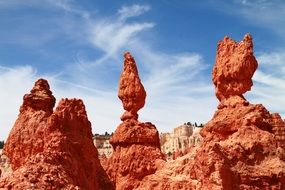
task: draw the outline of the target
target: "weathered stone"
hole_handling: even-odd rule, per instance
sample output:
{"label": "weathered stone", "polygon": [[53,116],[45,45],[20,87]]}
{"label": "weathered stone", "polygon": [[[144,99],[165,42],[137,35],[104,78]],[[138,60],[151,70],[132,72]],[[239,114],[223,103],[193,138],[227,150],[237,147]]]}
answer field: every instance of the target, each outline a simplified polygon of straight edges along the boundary
{"label": "weathered stone", "polygon": [[134,59],[130,53],[126,52],[124,55],[125,60],[124,61],[124,67],[120,77],[119,84],[119,89],[118,96],[122,102],[123,106],[126,111],[121,117],[121,120],[124,121],[128,119],[132,119],[137,120],[138,116],[137,111],[143,107],[145,103],[146,93],[142,84],[141,83],[138,73],[137,67]]}
{"label": "weathered stone", "polygon": [[204,190],[213,189],[222,189],[226,190],[241,189],[276,189],[281,190],[285,189],[285,150],[279,145],[282,144],[279,137],[283,136],[283,126],[282,119],[276,115],[272,115],[260,104],[255,105],[250,103],[245,100],[242,94],[249,90],[252,85],[251,77],[257,67],[257,63],[253,55],[252,42],[250,35],[246,35],[243,41],[238,44],[227,37],[218,45],[217,58],[213,73],[213,81],[216,87],[216,95],[221,102],[212,119],[206,124],[200,133],[203,137],[203,141],[200,147],[193,149],[186,155],[171,162],[166,163],[162,169],[156,171],[155,173],[144,178],[137,189],[169,189],[173,188],[180,189],[200,189]]}
{"label": "weathered stone", "polygon": [[[36,99],[35,104],[39,103],[41,106],[37,105],[27,104],[25,99],[19,117],[9,136],[4,148],[6,155],[11,161],[13,172],[0,180],[0,188],[11,189],[84,189],[88,190],[101,189],[114,189],[100,163],[97,150],[93,144],[91,128],[91,124],[88,120],[84,105],[82,101],[77,99],[62,99],[56,109],[54,113],[51,112],[52,108],[44,104],[44,101],[40,98],[43,96],[45,100],[54,98],[46,98],[46,93],[48,85],[42,85],[46,88],[37,88],[38,81],[32,91],[32,95],[28,97],[33,97],[33,93],[36,93]],[[33,98],[28,99],[33,102]],[[44,108],[49,107],[49,109],[41,109]],[[50,100],[45,103],[49,104]]]}
{"label": "weathered stone", "polygon": [[145,123],[142,123],[137,120],[138,118],[137,111],[144,106],[146,94],[139,78],[135,62],[130,53],[126,53],[125,56],[124,69],[121,76],[119,85],[119,98],[122,100],[124,108],[126,111],[121,118],[123,122],[117,128],[110,140],[110,142],[114,150],[110,158],[101,159],[102,164],[110,178],[115,185],[117,190],[129,190],[137,188],[142,178],[155,172],[158,168],[161,162],[164,162],[164,156],[160,149],[160,145],[158,132],[155,126],[149,122]]}
{"label": "weathered stone", "polygon": [[216,94],[217,98],[221,101],[228,98],[232,96],[239,96],[243,98],[243,94],[251,89],[252,84],[252,77],[254,73],[257,68],[257,62],[253,54],[253,45],[252,38],[250,34],[246,34],[243,40],[238,43],[226,36],[223,40],[218,43],[216,59],[215,65],[214,65],[212,78],[215,86]]}
{"label": "weathered stone", "polygon": [[280,115],[277,113],[273,113],[272,115],[271,113],[272,119],[272,127],[273,127],[272,129],[277,141],[278,146],[283,147],[281,148],[285,149],[285,123],[282,119]]}
{"label": "weathered stone", "polygon": [[55,99],[50,90],[49,85],[47,81],[43,79],[39,79],[35,84],[30,94],[26,94],[23,99],[23,103],[20,109],[20,113],[13,127],[5,144],[4,149],[4,153],[10,160],[13,170],[17,169],[25,163],[29,157],[43,151],[44,143],[43,137],[44,135],[44,131],[47,125],[48,119],[53,112],[53,108],[55,104]]}

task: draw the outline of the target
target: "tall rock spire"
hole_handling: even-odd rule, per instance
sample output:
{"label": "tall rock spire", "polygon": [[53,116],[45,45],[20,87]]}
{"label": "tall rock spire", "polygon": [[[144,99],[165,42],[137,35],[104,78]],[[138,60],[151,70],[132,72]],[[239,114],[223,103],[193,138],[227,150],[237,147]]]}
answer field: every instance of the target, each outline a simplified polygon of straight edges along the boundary
{"label": "tall rock spire", "polygon": [[258,65],[256,60],[253,54],[253,45],[252,38],[250,34],[246,34],[241,42],[237,42],[226,36],[223,40],[218,43],[217,53],[216,57],[216,61],[213,69],[212,78],[215,88],[217,98],[221,101],[228,98],[232,96],[236,96],[240,97],[244,99],[243,94],[251,89],[252,84],[252,77]]}
{"label": "tall rock spire", "polygon": [[145,103],[146,93],[144,88],[140,80],[136,64],[134,59],[130,53],[126,52],[124,55],[125,60],[124,61],[124,67],[120,77],[119,83],[119,87],[118,96],[122,102],[123,106],[126,111],[121,117],[121,120],[124,121],[128,119],[132,119],[137,120],[138,116],[137,112],[143,107]]}
{"label": "tall rock spire", "polygon": [[155,172],[159,166],[159,163],[164,163],[164,156],[160,149],[159,135],[155,126],[149,122],[144,123],[137,120],[138,116],[137,111],[143,107],[145,103],[146,93],[139,77],[137,68],[134,59],[129,52],[124,54],[125,59],[124,64],[124,68],[120,78],[119,87],[119,98],[122,100],[124,108],[126,111],[121,118],[123,122],[118,126],[110,140],[110,144],[112,145],[114,150],[111,157],[102,162],[102,164],[111,180],[115,185],[116,190],[130,189],[134,189],[144,177]]}

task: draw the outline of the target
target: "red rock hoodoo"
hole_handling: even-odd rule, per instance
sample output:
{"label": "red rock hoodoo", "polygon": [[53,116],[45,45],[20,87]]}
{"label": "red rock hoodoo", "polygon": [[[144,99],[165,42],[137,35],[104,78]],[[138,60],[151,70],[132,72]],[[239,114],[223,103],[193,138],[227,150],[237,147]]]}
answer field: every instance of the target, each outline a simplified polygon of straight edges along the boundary
{"label": "red rock hoodoo", "polygon": [[24,164],[29,157],[43,151],[44,142],[42,138],[45,129],[49,118],[53,111],[53,108],[55,104],[55,99],[50,90],[49,85],[47,81],[43,79],[39,79],[35,84],[29,95],[27,93],[23,98],[23,104],[20,109],[20,113],[13,127],[5,144],[4,151],[5,155],[9,157],[11,165],[14,170],[18,168]]}
{"label": "red rock hoodoo", "polygon": [[35,85],[30,94],[24,96],[24,101],[17,120],[4,147],[4,157],[10,159],[13,172],[2,175],[0,169],[0,189],[47,189],[128,190],[134,189],[139,190],[151,189],[166,190],[172,189],[227,190],[268,189],[285,190],[285,123],[278,114],[270,114],[262,104],[251,104],[242,95],[252,87],[252,77],[257,67],[257,62],[253,54],[253,43],[250,35],[246,34],[243,40],[238,43],[226,36],[218,45],[216,61],[213,70],[213,80],[216,90],[216,95],[220,102],[218,108],[213,117],[203,128],[199,133],[203,138],[201,145],[189,148],[188,153],[170,162],[166,162],[160,147],[158,132],[155,126],[149,122],[143,123],[138,120],[138,110],[144,106],[146,94],[140,80],[135,62],[129,52],[125,54],[124,68],[119,83],[119,96],[126,111],[121,118],[122,122],[117,128],[110,141],[114,150],[110,158],[105,158],[101,160],[104,170],[100,164],[97,151],[92,141],[91,125],[88,120],[83,101],[75,99],[62,99],[54,112],[53,111],[55,100],[49,88],[47,81],[40,79]]}
{"label": "red rock hoodoo", "polygon": [[146,176],[154,173],[158,168],[160,163],[164,162],[164,156],[160,149],[160,145],[158,132],[155,126],[149,122],[145,123],[142,123],[137,120],[138,118],[137,111],[144,106],[146,94],[144,88],[141,83],[139,77],[135,62],[132,56],[127,52],[125,56],[124,68],[119,83],[119,97],[122,101],[125,110],[127,110],[121,118],[123,122],[119,125],[110,141],[114,150],[110,158],[103,160],[103,166],[111,179],[115,184],[117,190],[130,190],[136,188],[141,180]]}
{"label": "red rock hoodoo", "polygon": [[253,54],[252,38],[248,33],[242,42],[237,43],[227,37],[223,41],[219,42],[218,46],[216,62],[213,73],[213,81],[216,87],[216,95],[221,102],[213,117],[204,127],[200,133],[203,137],[203,141],[200,147],[191,151],[186,155],[174,161],[168,163],[161,169],[143,179],[138,189],[221,189],[228,190],[251,189],[272,189],[285,190],[285,153],[283,147],[284,143],[280,137],[283,136],[284,126],[281,119],[275,115],[270,113],[260,104],[255,105],[247,102],[243,96],[243,93],[249,90],[252,85],[251,77],[258,66]]}
{"label": "red rock hoodoo", "polygon": [[124,61],[124,68],[121,74],[120,80],[119,83],[119,89],[118,96],[122,102],[123,106],[126,111],[122,116],[120,120],[124,121],[128,119],[133,119],[137,120],[138,116],[137,111],[143,107],[145,103],[146,93],[144,88],[142,84],[141,83],[135,61],[131,54],[127,51],[124,55],[125,60]]}
{"label": "red rock hoodoo", "polygon": [[100,189],[112,189],[112,185],[102,167],[98,158],[98,153],[93,143],[92,139],[91,124],[88,120],[84,105],[82,101],[77,99],[62,99],[54,112],[52,111],[55,100],[50,91],[46,80],[41,79],[36,82],[35,86],[29,95],[24,95],[24,102],[20,110],[19,116],[9,136],[4,148],[4,152],[11,161],[13,170],[12,174],[0,180],[0,188],[13,189],[85,189],[89,190]]}
{"label": "red rock hoodoo", "polygon": [[234,96],[238,96],[244,98],[242,94],[250,90],[253,84],[251,79],[254,73],[257,68],[257,62],[253,54],[253,47],[252,38],[250,34],[246,34],[243,40],[238,43],[228,37],[226,37],[221,41],[218,44],[216,59],[216,62],[214,66],[213,71],[212,79],[215,86],[216,94],[217,98],[221,101],[230,97]]}

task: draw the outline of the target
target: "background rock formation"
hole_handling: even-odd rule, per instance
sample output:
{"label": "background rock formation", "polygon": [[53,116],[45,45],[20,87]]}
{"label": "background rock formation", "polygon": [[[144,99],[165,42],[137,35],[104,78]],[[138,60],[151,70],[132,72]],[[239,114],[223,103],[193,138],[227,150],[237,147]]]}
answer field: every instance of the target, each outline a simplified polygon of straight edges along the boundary
{"label": "background rock formation", "polygon": [[200,146],[202,139],[202,138],[199,133],[201,128],[190,124],[185,124],[177,127],[173,129],[174,130],[170,133],[161,133],[160,136],[160,140],[161,148],[162,152],[166,155],[167,160],[171,160],[181,156],[187,154],[190,148],[196,146]]}
{"label": "background rock formation", "polygon": [[124,69],[121,75],[119,86],[119,96],[123,103],[124,108],[127,110],[121,118],[123,122],[117,128],[110,141],[114,150],[111,157],[102,161],[103,165],[107,173],[116,186],[116,190],[126,190],[135,189],[138,185],[142,178],[155,172],[159,166],[161,162],[164,162],[164,156],[161,151],[158,132],[155,126],[149,122],[145,123],[142,123],[137,120],[138,117],[137,112],[144,105],[146,94],[140,81],[135,62],[132,56],[127,52],[125,55]]}
{"label": "background rock formation", "polygon": [[[55,100],[50,91],[47,81],[41,79],[36,82],[35,86],[29,95],[25,95],[23,106],[21,107],[19,116],[14,126],[4,147],[4,152],[11,161],[13,170],[12,174],[0,180],[0,188],[15,189],[91,189],[112,189],[112,185],[108,179],[106,174],[99,162],[97,149],[95,148],[92,140],[91,125],[88,120],[84,105],[81,100],[73,99],[62,99],[54,112],[52,110]],[[36,106],[31,102],[36,102]]]}
{"label": "background rock formation", "polygon": [[194,149],[184,156],[174,161],[166,163],[161,169],[143,179],[138,189],[176,189],[223,189],[227,190],[250,189],[276,189],[281,190],[285,189],[285,153],[283,148],[284,144],[279,137],[283,136],[284,126],[281,119],[276,116],[271,114],[260,104],[255,105],[250,103],[245,100],[242,94],[248,90],[252,84],[251,77],[256,67],[256,61],[253,55],[251,37],[247,34],[242,42],[237,43],[227,37],[218,45],[216,64],[215,63],[213,74],[213,80],[216,87],[216,94],[221,103],[213,117],[204,127],[200,133],[204,139],[200,148]]}

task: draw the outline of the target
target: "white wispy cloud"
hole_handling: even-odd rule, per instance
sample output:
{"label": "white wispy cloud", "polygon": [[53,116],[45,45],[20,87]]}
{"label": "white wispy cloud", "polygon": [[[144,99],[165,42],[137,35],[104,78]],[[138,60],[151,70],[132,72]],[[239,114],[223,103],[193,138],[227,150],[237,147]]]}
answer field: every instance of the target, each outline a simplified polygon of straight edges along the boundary
{"label": "white wispy cloud", "polygon": [[271,52],[267,53],[267,52],[260,53],[260,54],[258,57],[258,59],[260,63],[261,69],[265,70],[266,67],[266,72],[271,73],[271,75],[283,77],[285,76],[285,50],[278,50],[280,51]]}
{"label": "white wispy cloud", "polygon": [[285,35],[285,24],[284,20],[285,16],[285,1],[279,0],[236,0],[234,1],[222,1],[216,6],[222,11],[227,13],[231,15],[234,14],[245,19],[253,25],[260,27],[265,28],[274,32],[283,38]]}
{"label": "white wispy cloud", "polygon": [[122,113],[122,109],[119,100],[114,97],[115,92],[109,91],[108,92],[91,89],[83,85],[73,83],[60,80],[55,76],[49,75],[42,75],[30,66],[26,66],[12,67],[14,68],[0,66],[0,84],[1,88],[0,99],[0,105],[1,109],[0,114],[0,132],[0,139],[6,139],[16,119],[19,112],[19,109],[22,104],[24,94],[29,93],[33,86],[35,81],[40,78],[44,78],[48,80],[50,85],[51,90],[56,98],[58,103],[61,98],[79,98],[84,100],[89,119],[92,123],[94,133],[97,132],[102,133],[106,131],[114,130],[119,121],[120,114]]}
{"label": "white wispy cloud", "polygon": [[28,66],[24,66],[13,68],[9,68],[0,66],[0,84],[1,88],[0,99],[0,105],[1,109],[0,114],[0,139],[6,139],[10,130],[13,125],[18,114],[18,111],[22,102],[23,95],[24,95],[33,83],[36,78],[36,71],[32,67]]}
{"label": "white wispy cloud", "polygon": [[243,5],[250,7],[255,7],[260,9],[264,9],[268,7],[268,6],[272,6],[273,1],[263,0],[236,0],[236,2],[241,3]]}
{"label": "white wispy cloud", "polygon": [[139,33],[147,29],[154,27],[154,22],[128,22],[128,18],[136,17],[148,11],[151,7],[144,5],[133,5],[129,7],[124,6],[118,11],[118,15],[108,18],[104,18],[98,21],[93,22],[91,21],[89,25],[90,36],[89,37],[90,42],[100,49],[105,53],[101,58],[97,60],[95,64],[99,64],[111,58],[117,58],[118,54],[119,55],[123,53],[118,51],[121,50],[130,45],[131,42],[137,38]]}
{"label": "white wispy cloud", "polygon": [[276,52],[268,52],[260,53],[257,59],[259,63],[259,67],[255,74],[253,78],[254,84],[252,91],[248,94],[254,95],[249,98],[255,103],[260,103],[264,104],[267,109],[273,112],[279,112],[284,118],[285,114],[284,110],[285,104],[284,94],[285,88],[285,83],[284,66],[285,62],[284,51],[280,51]]}
{"label": "white wispy cloud", "polygon": [[[103,16],[98,13],[94,19],[90,13],[75,6],[76,1],[64,0],[59,1],[53,0],[46,0],[50,8],[56,11],[66,11],[64,19],[58,18],[49,20],[46,24],[53,27],[56,21],[57,30],[47,40],[40,40],[38,35],[34,39],[39,44],[43,44],[55,37],[62,38],[68,33],[69,38],[84,45],[91,44],[98,55],[98,59],[81,57],[75,53],[75,62],[66,64],[59,75],[51,75],[50,73],[38,72],[32,66],[6,67],[0,67],[0,84],[1,88],[0,99],[0,115],[0,139],[6,138],[17,116],[19,107],[22,102],[23,95],[31,89],[35,80],[40,77],[47,78],[58,102],[61,97],[74,98],[83,98],[88,113],[89,119],[92,123],[94,133],[113,132],[119,123],[119,118],[123,111],[121,103],[117,97],[117,81],[113,82],[110,75],[114,74],[119,77],[119,72],[123,65],[123,51],[130,51],[135,57],[142,81],[147,92],[146,106],[140,111],[140,120],[145,121],[152,121],[160,131],[168,131],[180,124],[188,121],[195,122],[208,122],[216,108],[217,100],[214,95],[214,88],[211,81],[210,73],[205,74],[206,70],[210,70],[211,66],[205,63],[201,54],[194,52],[167,53],[159,49],[155,41],[150,41],[145,38],[145,34],[151,35],[158,23],[151,21],[139,21],[135,19],[151,10],[150,5],[140,5],[122,6],[113,15]],[[259,68],[254,77],[254,85],[251,92],[246,93],[252,103],[262,103],[271,111],[281,112],[284,116],[284,110],[285,102],[283,96],[285,80],[283,76],[284,71],[285,51],[280,50],[273,52],[262,52],[258,54]],[[241,2],[244,7],[240,13],[249,18],[254,19],[255,15],[249,15],[250,10],[254,12],[257,6],[247,1]],[[6,8],[18,6],[23,2],[14,0],[8,1],[0,1],[0,8],[6,5]],[[276,25],[278,19],[271,15],[271,18],[257,18],[259,24],[273,21]],[[28,0],[32,5],[43,7],[38,1]],[[259,9],[267,10],[270,4],[262,4]],[[279,7],[276,14],[282,15]],[[104,77],[98,74],[104,70]],[[14,43],[20,39],[16,37]],[[68,74],[68,78],[64,77]]]}
{"label": "white wispy cloud", "polygon": [[[149,42],[143,38],[143,32],[146,32],[145,29],[154,28],[155,23],[151,22],[129,22],[128,18],[138,16],[147,11],[150,10],[149,6],[143,6],[135,5],[128,7],[123,7],[117,12],[122,16],[116,17],[110,17],[99,22],[98,21],[91,26],[92,34],[91,42],[97,45],[95,46],[101,49],[104,53],[103,57],[94,61],[95,65],[102,64],[106,64],[108,59],[113,60],[110,62],[115,62],[113,66],[121,68],[122,64],[115,63],[118,62],[123,62],[122,57],[122,53],[127,50],[131,51],[135,57],[139,68],[141,70],[140,75],[148,94],[145,107],[141,111],[141,118],[145,121],[151,121],[155,123],[159,130],[166,131],[178,125],[182,122],[191,121],[205,122],[209,120],[216,105],[213,88],[211,84],[203,78],[201,73],[209,67],[203,61],[202,56],[197,53],[187,52],[182,52],[177,54],[165,53],[151,46],[153,42]],[[202,102],[198,102],[194,97],[200,97]],[[132,11],[133,9],[133,14],[125,16],[125,14]],[[189,109],[191,107],[196,109]]]}
{"label": "white wispy cloud", "polygon": [[89,12],[86,11],[73,6],[74,0],[40,0],[42,1],[34,0],[24,0],[26,1],[18,0],[0,0],[0,9],[5,9],[9,8],[10,9],[22,7],[34,7],[38,8],[45,9],[57,8],[65,11],[68,12],[79,15],[87,20],[90,16]]}
{"label": "white wispy cloud", "polygon": [[91,30],[92,30],[91,42],[97,47],[104,51],[106,53],[105,54],[102,58],[98,60],[97,64],[105,61],[110,58],[114,58],[114,56],[117,56],[119,52],[118,51],[124,47],[129,43],[136,34],[137,33],[143,30],[153,27],[153,23],[143,23],[127,24],[119,22],[111,23],[113,22],[106,22],[96,23]]}
{"label": "white wispy cloud", "polygon": [[135,5],[127,6],[122,6],[118,11],[119,16],[119,20],[125,21],[125,20],[129,18],[138,16],[150,10],[150,6],[146,5],[145,5],[133,4]]}
{"label": "white wispy cloud", "polygon": [[52,5],[61,9],[68,12],[75,14],[77,14],[86,19],[89,19],[90,18],[90,14],[89,12],[78,8],[79,7],[75,7],[71,4],[74,3],[72,0],[45,0]]}
{"label": "white wispy cloud", "polygon": [[[57,98],[62,97],[73,97],[82,98],[85,102],[89,118],[93,125],[93,133],[102,133],[106,131],[113,131],[120,122],[119,117],[123,112],[121,103],[117,97],[117,82],[111,85],[108,75],[115,74],[119,77],[119,71],[123,65],[123,52],[127,50],[131,52],[136,59],[142,81],[147,91],[147,95],[146,105],[140,112],[140,117],[142,121],[150,121],[154,123],[160,131],[169,131],[181,123],[189,121],[205,122],[209,120],[213,113],[217,102],[214,96],[214,90],[209,76],[204,76],[203,72],[210,66],[204,63],[202,54],[192,52],[166,53],[152,45],[156,42],[151,42],[146,39],[144,35],[147,31],[149,36],[155,28],[156,23],[149,21],[137,21],[134,19],[150,10],[150,6],[145,5],[122,6],[114,15],[93,18],[81,16],[79,20],[72,20],[73,26],[80,25],[80,32],[85,35],[78,35],[78,31],[72,29],[68,34],[79,42],[83,41],[93,45],[94,49],[100,55],[98,59],[91,59],[85,60],[84,58],[76,59],[80,62],[70,63],[61,71],[62,75],[51,76],[48,72],[45,77],[50,81],[52,90]],[[27,67],[31,69],[27,73],[27,79],[18,78],[18,72],[22,72],[21,69],[16,69],[17,73],[14,73],[17,79],[13,86],[17,88],[27,81],[23,87],[26,90],[16,91],[12,89],[7,89],[7,94],[13,93],[18,96],[12,98],[20,101],[23,94],[28,92],[32,87],[32,81],[41,76],[34,72],[34,69]],[[77,9],[68,1],[61,1],[61,4],[56,4],[58,8],[68,12],[69,15],[78,14]],[[6,118],[11,124],[15,119],[15,113],[17,112],[20,102],[12,107]],[[0,76],[3,80],[3,85],[9,85],[10,78],[4,77],[9,70],[5,70]],[[63,21],[61,30],[67,30],[71,27],[64,24],[68,19],[68,14],[66,19],[57,21],[58,22]],[[103,68],[106,73],[105,78],[98,79],[96,76]],[[9,101],[3,101],[3,108],[8,107],[10,103]],[[97,84],[99,79],[103,85],[95,86],[91,84]],[[7,136],[7,130],[1,134],[3,138]],[[65,73],[68,73],[68,78],[63,77]],[[5,100],[0,93],[0,100]],[[7,122],[5,126],[12,127]],[[104,84],[108,87],[103,88]],[[61,38],[63,33],[60,33]],[[3,125],[0,120],[0,125]]]}

